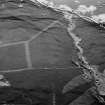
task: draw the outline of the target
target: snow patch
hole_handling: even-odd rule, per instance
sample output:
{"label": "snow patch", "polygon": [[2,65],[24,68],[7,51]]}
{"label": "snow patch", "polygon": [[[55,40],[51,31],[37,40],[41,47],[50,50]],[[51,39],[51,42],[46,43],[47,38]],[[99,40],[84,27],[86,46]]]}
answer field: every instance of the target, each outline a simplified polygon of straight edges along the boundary
{"label": "snow patch", "polygon": [[71,11],[72,13],[73,9],[66,5],[60,5],[57,7],[61,10],[67,11]]}
{"label": "snow patch", "polygon": [[88,7],[85,5],[79,5],[76,11],[78,13],[85,15],[87,13],[94,14],[94,10],[95,11],[98,9],[96,7],[92,5]]}
{"label": "snow patch", "polygon": [[11,86],[9,82],[9,81],[6,80],[4,76],[0,74],[0,87],[5,86]]}
{"label": "snow patch", "polygon": [[36,0],[43,5],[45,5],[49,7],[53,7],[52,8],[54,7],[54,3],[52,1],[42,0]]}
{"label": "snow patch", "polygon": [[42,4],[44,4],[42,3],[46,4],[49,2],[47,0],[36,0]]}
{"label": "snow patch", "polygon": [[73,1],[76,3],[80,3],[81,2],[77,0]]}
{"label": "snow patch", "polygon": [[99,23],[104,23],[105,21],[105,14],[100,14],[98,15],[94,15],[93,14],[92,19],[98,22]]}

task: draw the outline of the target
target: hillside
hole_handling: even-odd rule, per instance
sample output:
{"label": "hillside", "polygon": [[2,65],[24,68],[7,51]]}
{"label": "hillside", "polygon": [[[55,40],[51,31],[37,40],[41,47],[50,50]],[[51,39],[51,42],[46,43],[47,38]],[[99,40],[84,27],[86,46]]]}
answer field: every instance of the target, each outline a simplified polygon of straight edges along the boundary
{"label": "hillside", "polygon": [[[22,2],[23,7],[19,7],[20,1],[8,0],[0,6],[2,6],[0,9],[0,67],[0,72],[4,77],[3,81],[8,81],[11,85],[8,87],[1,87],[0,92],[0,104],[3,105],[4,103],[8,104],[19,105],[67,105],[80,96],[91,86],[87,82],[75,88],[71,91],[66,94],[62,94],[63,87],[71,80],[75,77],[82,74],[82,69],[74,65],[72,61],[78,60],[77,49],[74,42],[73,38],[71,37],[73,33],[82,39],[80,46],[83,47],[84,52],[84,56],[86,56],[90,64],[97,65],[101,65],[104,67],[104,30],[100,30],[94,24],[79,17],[73,20],[76,27],[73,29],[71,35],[68,30],[68,26],[73,22],[67,20],[64,16],[63,11],[57,11],[49,7],[43,5],[39,3],[35,3],[29,0],[26,0]],[[98,46],[99,50],[96,52]]]}

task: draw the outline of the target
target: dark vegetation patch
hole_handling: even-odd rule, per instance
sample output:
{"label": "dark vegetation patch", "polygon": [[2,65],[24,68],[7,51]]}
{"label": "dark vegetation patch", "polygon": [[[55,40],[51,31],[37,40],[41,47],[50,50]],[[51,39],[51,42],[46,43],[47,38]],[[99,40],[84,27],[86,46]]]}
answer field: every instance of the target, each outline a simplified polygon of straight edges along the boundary
{"label": "dark vegetation patch", "polygon": [[12,105],[10,104],[17,105],[50,105],[51,103],[51,95],[52,91],[49,89],[43,89],[39,88],[33,89],[26,89],[22,88],[18,89],[20,88],[8,87],[3,87],[5,88],[0,88],[0,105],[3,104],[7,104]]}

